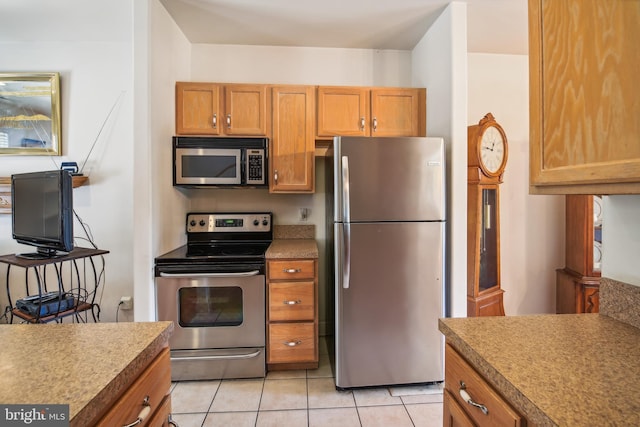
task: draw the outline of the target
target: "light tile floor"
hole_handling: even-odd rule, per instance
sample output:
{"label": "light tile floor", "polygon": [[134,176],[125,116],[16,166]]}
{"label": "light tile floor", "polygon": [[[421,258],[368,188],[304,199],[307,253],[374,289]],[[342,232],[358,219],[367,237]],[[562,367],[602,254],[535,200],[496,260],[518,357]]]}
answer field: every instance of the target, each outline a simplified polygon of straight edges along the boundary
{"label": "light tile floor", "polygon": [[250,379],[176,382],[172,384],[172,406],[173,420],[181,427],[245,426],[270,427],[299,427],[333,427],[371,427],[375,426],[394,427],[442,427],[442,393],[393,396],[387,387],[341,391],[336,390],[325,341],[320,341],[320,365],[318,369],[293,371],[269,372],[265,379]]}

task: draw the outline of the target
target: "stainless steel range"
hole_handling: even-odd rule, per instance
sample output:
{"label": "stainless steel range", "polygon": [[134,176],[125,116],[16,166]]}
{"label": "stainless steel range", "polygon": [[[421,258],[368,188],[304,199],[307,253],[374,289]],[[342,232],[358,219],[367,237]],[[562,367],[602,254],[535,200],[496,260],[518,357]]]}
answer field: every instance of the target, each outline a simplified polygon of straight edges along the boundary
{"label": "stainless steel range", "polygon": [[188,213],[186,220],[187,244],[155,259],[156,314],[158,320],[171,320],[176,325],[170,340],[172,373],[172,380],[184,380],[265,377],[265,253],[272,240],[272,213],[256,213]]}

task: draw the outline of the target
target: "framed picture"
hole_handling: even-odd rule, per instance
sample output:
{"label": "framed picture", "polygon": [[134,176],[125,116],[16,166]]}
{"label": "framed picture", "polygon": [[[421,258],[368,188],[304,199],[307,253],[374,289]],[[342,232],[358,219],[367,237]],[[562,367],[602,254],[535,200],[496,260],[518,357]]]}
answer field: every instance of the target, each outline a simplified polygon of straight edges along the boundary
{"label": "framed picture", "polygon": [[59,73],[0,73],[0,155],[61,155],[61,133]]}
{"label": "framed picture", "polygon": [[12,201],[11,186],[0,185],[0,214],[11,214],[11,207]]}

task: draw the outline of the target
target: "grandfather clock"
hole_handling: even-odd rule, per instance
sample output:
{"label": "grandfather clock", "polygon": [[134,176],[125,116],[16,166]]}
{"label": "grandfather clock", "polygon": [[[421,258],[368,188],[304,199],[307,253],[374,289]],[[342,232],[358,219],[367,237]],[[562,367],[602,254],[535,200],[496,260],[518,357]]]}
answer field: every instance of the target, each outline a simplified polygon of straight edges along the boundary
{"label": "grandfather clock", "polygon": [[467,317],[504,315],[503,294],[500,276],[500,209],[499,186],[502,182],[507,159],[507,140],[505,132],[490,112],[476,124],[468,127],[468,166],[467,259]]}

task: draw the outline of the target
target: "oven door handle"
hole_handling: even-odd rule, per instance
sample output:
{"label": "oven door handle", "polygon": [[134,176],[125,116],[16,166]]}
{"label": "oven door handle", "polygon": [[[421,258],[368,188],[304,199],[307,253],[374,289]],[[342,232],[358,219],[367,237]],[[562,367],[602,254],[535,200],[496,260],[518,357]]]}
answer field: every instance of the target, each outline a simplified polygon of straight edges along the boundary
{"label": "oven door handle", "polygon": [[255,357],[259,356],[262,350],[257,350],[256,352],[250,353],[234,355],[219,355],[197,356],[173,357],[171,357],[171,361],[182,361],[205,360],[209,360],[232,359],[246,359]]}
{"label": "oven door handle", "polygon": [[228,273],[170,273],[160,272],[160,277],[181,278],[193,278],[212,277],[216,278],[227,277],[247,277],[254,276],[259,274],[259,270],[253,270],[248,272]]}

